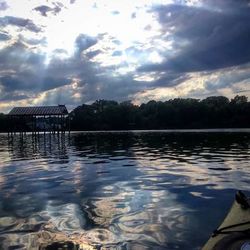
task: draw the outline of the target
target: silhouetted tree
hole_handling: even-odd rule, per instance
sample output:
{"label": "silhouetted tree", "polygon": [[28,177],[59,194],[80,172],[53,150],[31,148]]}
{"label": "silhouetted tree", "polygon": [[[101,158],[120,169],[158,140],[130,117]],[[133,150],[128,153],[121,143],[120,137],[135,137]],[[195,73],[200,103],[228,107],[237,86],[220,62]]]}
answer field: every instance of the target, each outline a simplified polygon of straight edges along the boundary
{"label": "silhouetted tree", "polygon": [[229,102],[229,99],[223,96],[211,96],[202,100],[189,98],[185,99],[179,98],[172,99],[164,102],[151,100],[147,103],[136,106],[129,101],[120,103],[108,100],[99,100],[90,105],[83,105],[72,111],[73,122],[72,129],[93,130],[104,130],[135,129],[162,129],[185,128],[215,128],[238,127],[250,127],[250,103],[247,102],[247,97],[243,96],[237,96]]}
{"label": "silhouetted tree", "polygon": [[[70,113],[71,119],[71,128],[74,130],[115,130],[138,129],[164,129],[187,128],[225,128],[250,127],[250,102],[247,101],[247,96],[236,96],[230,100],[223,96],[214,96],[208,97],[202,100],[189,98],[177,98],[165,101],[165,102],[153,100],[139,106],[134,105],[131,101],[127,101],[119,103],[111,100],[98,100],[89,105],[84,104],[76,108]],[[6,131],[11,126],[7,121],[7,116],[0,113],[0,131]]]}
{"label": "silhouetted tree", "polygon": [[232,100],[231,98],[231,103],[236,104],[240,104],[247,103],[248,99],[246,96],[242,96],[236,95]]}

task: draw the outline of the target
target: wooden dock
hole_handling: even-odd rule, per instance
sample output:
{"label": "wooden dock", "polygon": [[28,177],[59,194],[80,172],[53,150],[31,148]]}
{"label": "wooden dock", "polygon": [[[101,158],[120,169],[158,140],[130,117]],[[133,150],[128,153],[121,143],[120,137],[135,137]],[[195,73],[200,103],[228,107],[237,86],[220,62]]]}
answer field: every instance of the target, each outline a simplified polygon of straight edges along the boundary
{"label": "wooden dock", "polygon": [[60,133],[65,133],[67,130],[70,134],[70,120],[68,111],[65,105],[59,105],[57,106],[49,106],[27,107],[15,107],[8,113],[9,129],[8,134],[13,135],[17,133],[22,134],[20,135],[30,132],[34,135],[41,133],[53,133],[51,134]]}

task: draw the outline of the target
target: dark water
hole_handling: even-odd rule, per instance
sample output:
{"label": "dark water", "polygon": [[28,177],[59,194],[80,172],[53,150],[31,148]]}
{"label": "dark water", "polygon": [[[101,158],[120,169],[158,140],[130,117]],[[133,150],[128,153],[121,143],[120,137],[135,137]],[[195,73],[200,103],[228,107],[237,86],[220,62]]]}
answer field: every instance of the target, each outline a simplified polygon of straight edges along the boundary
{"label": "dark water", "polygon": [[233,200],[235,190],[240,189],[250,193],[250,132],[239,133],[223,132],[203,133],[162,132],[146,133],[73,133],[70,139],[66,136],[43,136],[34,138],[30,135],[8,139],[7,135],[0,135],[0,249],[45,249],[48,245],[55,246],[55,242],[71,242],[83,249],[186,249],[200,249],[211,233],[221,221]]}

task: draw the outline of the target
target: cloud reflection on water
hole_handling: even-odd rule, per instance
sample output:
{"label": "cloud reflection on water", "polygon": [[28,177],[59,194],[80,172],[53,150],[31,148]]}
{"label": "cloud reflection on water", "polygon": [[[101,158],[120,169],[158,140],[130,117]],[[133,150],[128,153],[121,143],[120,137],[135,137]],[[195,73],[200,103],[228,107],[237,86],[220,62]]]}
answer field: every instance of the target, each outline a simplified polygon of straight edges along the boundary
{"label": "cloud reflection on water", "polygon": [[[249,134],[227,134],[195,134],[197,135],[159,133],[147,134],[115,133],[117,134],[73,134],[70,140],[67,136],[62,138],[40,135],[39,140],[27,135],[24,140],[17,137],[8,142],[7,137],[1,135],[0,157],[6,154],[6,149],[8,144],[9,160],[0,164],[0,236],[4,247],[18,245],[38,250],[39,244],[51,243],[53,239],[71,240],[105,248],[145,249],[149,248],[170,249],[177,247],[184,249],[198,249],[221,217],[231,201],[232,195],[229,190],[241,188],[248,191],[249,173],[247,166],[250,162],[249,153]],[[213,203],[214,199],[223,198],[223,204]],[[204,228],[204,232],[200,232],[200,227]],[[218,213],[211,213],[215,208]]]}

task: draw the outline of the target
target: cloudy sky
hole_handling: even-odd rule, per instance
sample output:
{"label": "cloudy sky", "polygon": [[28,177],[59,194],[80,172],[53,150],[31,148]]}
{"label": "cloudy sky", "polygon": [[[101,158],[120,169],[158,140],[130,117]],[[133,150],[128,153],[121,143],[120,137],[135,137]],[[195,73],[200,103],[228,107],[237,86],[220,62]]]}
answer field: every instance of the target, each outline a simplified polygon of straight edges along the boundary
{"label": "cloudy sky", "polygon": [[37,105],[50,105],[65,104],[71,109],[83,103],[91,103],[98,99],[108,99],[120,101],[131,100],[137,104],[153,99],[158,100],[166,100],[178,97],[204,98],[213,95],[224,95],[230,98],[238,94],[250,95],[250,0],[152,0],[60,0],[56,1],[48,0],[0,0],[0,112],[7,112],[14,106]]}

